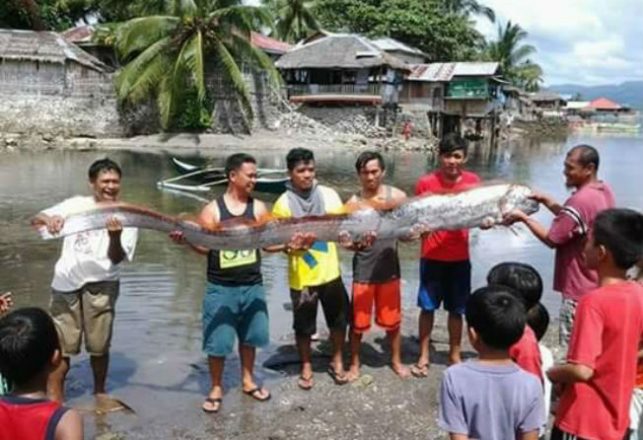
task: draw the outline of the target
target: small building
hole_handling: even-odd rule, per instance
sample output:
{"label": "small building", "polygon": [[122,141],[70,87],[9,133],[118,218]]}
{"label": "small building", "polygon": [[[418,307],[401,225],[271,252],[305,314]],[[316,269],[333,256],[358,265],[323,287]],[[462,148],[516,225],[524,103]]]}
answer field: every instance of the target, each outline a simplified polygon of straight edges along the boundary
{"label": "small building", "polygon": [[496,62],[453,62],[449,63],[413,64],[411,74],[406,77],[400,95],[400,102],[403,109],[412,112],[424,112],[428,118],[432,133],[439,137],[451,132],[474,132],[476,137],[482,136],[483,122],[487,121],[495,126],[495,121],[502,106],[499,91],[502,83],[500,65]]}
{"label": "small building", "polygon": [[286,52],[292,48],[292,45],[288,43],[253,31],[251,34],[251,44],[256,48],[260,49],[275,61]]}
{"label": "small building", "polygon": [[19,133],[37,130],[50,133],[63,132],[70,134],[85,134],[116,133],[120,131],[111,74],[107,66],[94,57],[64,40],[61,35],[54,32],[0,29],[0,130]]}
{"label": "small building", "polygon": [[529,93],[518,87],[507,85],[502,86],[502,93],[505,98],[503,106],[503,111],[507,124],[510,125],[516,118],[524,121],[533,121],[536,117],[536,109],[533,103],[529,97]]}
{"label": "small building", "polygon": [[390,37],[380,38],[370,40],[376,47],[385,52],[392,55],[408,64],[419,64],[429,62],[429,56],[417,48],[408,45]]}
{"label": "small building", "polygon": [[564,109],[566,106],[567,102],[560,94],[546,91],[539,91],[541,92],[531,93],[529,96],[531,100],[539,111],[540,111],[542,116],[548,118],[564,118]]}
{"label": "small building", "polygon": [[398,99],[398,86],[402,81],[404,76],[410,69],[404,62],[380,49],[366,38],[355,34],[333,34],[322,32],[302,41],[276,61],[276,66],[282,71],[288,90],[288,97],[291,102],[351,104],[380,106],[381,105],[396,106]]}

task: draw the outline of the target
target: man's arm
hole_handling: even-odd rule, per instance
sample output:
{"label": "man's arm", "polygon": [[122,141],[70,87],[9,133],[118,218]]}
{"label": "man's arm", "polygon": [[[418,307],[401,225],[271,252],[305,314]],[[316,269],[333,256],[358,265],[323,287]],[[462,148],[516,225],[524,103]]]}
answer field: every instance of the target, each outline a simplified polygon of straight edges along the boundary
{"label": "man's arm", "polygon": [[556,244],[549,237],[549,231],[539,222],[520,210],[514,210],[504,216],[503,224],[510,225],[516,222],[521,222],[525,224],[535,237],[539,239],[542,243],[551,248],[555,248]]}
{"label": "man's arm", "polygon": [[586,382],[592,378],[594,373],[593,369],[584,365],[567,363],[563,365],[557,366],[552,368],[547,371],[547,375],[550,380],[555,383],[572,384],[578,382]]}
{"label": "man's arm", "polygon": [[64,218],[59,215],[54,215],[50,216],[42,212],[41,212],[32,218],[31,223],[33,226],[38,227],[43,225],[47,228],[48,232],[52,234],[56,234],[61,231],[64,225]]}
{"label": "man's arm", "polygon": [[563,207],[563,206],[556,201],[552,198],[544,194],[535,192],[529,197],[531,198],[539,203],[544,205],[553,215],[558,215]]}
{"label": "man's arm", "polygon": [[83,440],[84,436],[83,429],[83,424],[81,415],[75,409],[69,409],[63,415],[55,429],[55,440]]}
{"label": "man's arm", "polygon": [[121,237],[123,231],[123,227],[120,221],[116,217],[112,217],[107,220],[106,225],[109,237],[108,256],[113,265],[119,264],[126,257],[126,253],[122,246]]}
{"label": "man's arm", "polygon": [[535,430],[533,431],[528,432],[524,433],[521,433],[519,439],[522,440],[538,440],[539,436],[539,430]]}

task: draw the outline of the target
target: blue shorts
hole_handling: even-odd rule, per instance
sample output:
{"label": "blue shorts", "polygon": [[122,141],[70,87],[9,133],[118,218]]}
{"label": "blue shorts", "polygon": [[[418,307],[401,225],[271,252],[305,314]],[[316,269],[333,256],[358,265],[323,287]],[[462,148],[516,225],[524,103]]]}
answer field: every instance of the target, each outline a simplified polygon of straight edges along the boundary
{"label": "blue shorts", "polygon": [[469,260],[449,262],[425,259],[420,259],[420,281],[417,304],[423,311],[433,311],[439,308],[443,300],[446,311],[464,315],[467,301],[471,291],[471,265]]}
{"label": "blue shorts", "polygon": [[234,351],[234,339],[238,337],[240,344],[255,347],[266,346],[269,342],[269,335],[268,314],[263,284],[236,286],[227,286],[215,284],[208,282],[203,302],[202,324],[203,330],[203,350],[207,355],[217,357],[224,357]]}

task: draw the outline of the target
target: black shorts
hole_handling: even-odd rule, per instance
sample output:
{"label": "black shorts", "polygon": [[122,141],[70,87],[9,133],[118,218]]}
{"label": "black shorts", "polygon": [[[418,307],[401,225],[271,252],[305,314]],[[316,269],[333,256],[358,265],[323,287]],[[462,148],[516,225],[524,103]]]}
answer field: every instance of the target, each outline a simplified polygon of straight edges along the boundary
{"label": "black shorts", "polygon": [[293,322],[293,328],[297,336],[310,336],[316,333],[316,326],[318,302],[321,302],[322,307],[327,325],[330,330],[345,330],[347,326],[347,319],[349,308],[349,302],[346,289],[342,281],[341,276],[329,282],[318,286],[312,286],[306,287],[302,290],[291,289],[290,292],[294,319]]}

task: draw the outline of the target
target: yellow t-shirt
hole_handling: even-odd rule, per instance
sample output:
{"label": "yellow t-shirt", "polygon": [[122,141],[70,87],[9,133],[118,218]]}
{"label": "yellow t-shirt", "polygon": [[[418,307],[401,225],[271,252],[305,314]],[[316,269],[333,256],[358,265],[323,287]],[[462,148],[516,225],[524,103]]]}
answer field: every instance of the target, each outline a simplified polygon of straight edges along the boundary
{"label": "yellow t-shirt", "polygon": [[[288,255],[289,263],[289,283],[291,289],[300,290],[308,286],[319,286],[340,277],[338,254],[336,244],[332,242],[315,242],[309,250],[292,252]],[[326,214],[339,214],[344,213],[344,206],[338,194],[332,189],[319,184],[318,188],[321,192],[324,202]],[[278,198],[273,207],[272,214],[278,218],[288,218],[293,217],[289,204],[287,192]]]}

